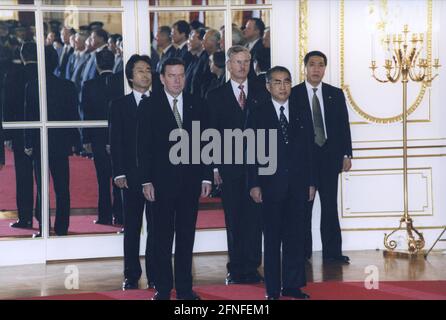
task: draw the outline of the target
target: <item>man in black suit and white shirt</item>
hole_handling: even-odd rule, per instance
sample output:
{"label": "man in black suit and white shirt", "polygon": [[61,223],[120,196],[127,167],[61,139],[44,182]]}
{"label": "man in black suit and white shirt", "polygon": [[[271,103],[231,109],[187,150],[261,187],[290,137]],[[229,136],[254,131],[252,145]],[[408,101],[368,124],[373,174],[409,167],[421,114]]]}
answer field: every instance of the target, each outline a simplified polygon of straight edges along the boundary
{"label": "man in black suit and white shirt", "polygon": [[[56,199],[56,216],[54,227],[56,235],[61,236],[68,234],[70,215],[70,197],[69,182],[70,178],[69,165],[69,156],[73,154],[74,149],[80,142],[80,137],[78,129],[74,128],[48,129],[48,163],[53,182]],[[74,84],[67,80],[58,78],[53,74],[57,66],[57,52],[50,46],[45,46],[46,79],[47,101],[47,115],[49,121],[79,121],[79,116],[77,110],[78,103],[76,90]],[[34,167],[37,187],[37,198],[41,201],[42,184],[41,177],[41,150],[39,129],[25,129],[25,153],[33,158]],[[25,121],[37,121],[40,119],[39,96],[39,81],[36,79],[28,83],[25,92]],[[41,231],[41,205],[38,205],[39,209],[36,215],[40,225],[39,228]]]}
{"label": "man in black suit and white shirt", "polygon": [[[246,180],[246,167],[242,164],[235,164],[235,151],[233,147],[232,158],[232,164],[226,164],[218,165],[214,171],[214,181],[215,185],[221,185],[227,235],[229,261],[227,265],[228,273],[226,280],[226,284],[247,283],[256,283],[261,282],[262,278],[258,272],[261,262],[261,223],[259,205],[253,202],[247,189]],[[250,68],[251,57],[247,48],[240,46],[233,46],[228,51],[227,55],[228,59],[227,66],[231,74],[231,79],[222,86],[208,93],[207,104],[210,114],[210,127],[218,130],[223,138],[225,129],[241,129],[242,131],[246,129],[251,112],[267,98],[265,84],[260,84],[253,80],[248,80],[248,75]],[[223,144],[232,142],[223,140]],[[224,160],[224,151],[222,147],[222,156]]]}
{"label": "man in black suit and white shirt", "polygon": [[192,60],[192,54],[188,50],[187,41],[189,37],[191,31],[189,23],[184,20],[179,20],[173,24],[172,29],[172,40],[173,44],[176,48],[176,55],[174,56],[181,58],[185,63],[185,67],[187,71],[187,69]]}
{"label": "man in black suit and white shirt", "polygon": [[[339,173],[351,170],[352,146],[348,113],[343,90],[322,82],[325,72],[327,61],[326,55],[319,51],[311,51],[304,58],[306,73],[306,81],[293,88],[293,94],[299,102],[300,107],[311,111],[315,136],[314,141],[314,149],[318,187],[321,204],[321,233],[323,257],[325,262],[337,262],[348,264],[350,259],[342,254],[342,238],[338,215],[337,198]],[[307,209],[305,228],[306,236],[306,259],[311,258],[312,250],[311,221],[313,202],[310,202]]]}
{"label": "man in black suit and white shirt", "polygon": [[[164,63],[161,74],[161,80],[165,88],[153,95],[150,107],[145,110],[140,122],[138,136],[138,161],[140,165],[144,197],[153,203],[154,258],[156,263],[155,276],[155,286],[157,291],[153,300],[169,300],[171,291],[175,284],[177,299],[190,300],[199,300],[200,298],[192,289],[192,258],[199,199],[200,195],[207,198],[211,190],[212,170],[200,162],[197,164],[191,163],[191,156],[186,163],[173,164],[170,155],[170,150],[177,143],[169,138],[173,130],[180,130],[192,137],[192,126],[194,121],[199,121],[201,128],[205,129],[205,114],[201,104],[195,103],[189,95],[183,91],[185,86],[185,69],[184,62],[178,58],[170,58]],[[174,276],[172,265],[172,248],[175,234],[175,249]],[[192,155],[190,149],[188,154]]]}
{"label": "man in black suit and white shirt", "polygon": [[[123,192],[124,219],[124,275],[125,279],[122,286],[123,290],[138,289],[138,284],[142,271],[139,259],[140,237],[145,201],[144,197],[141,192],[141,180],[138,172],[137,159],[137,120],[140,116],[143,105],[147,104],[151,93],[150,88],[152,84],[151,61],[149,57],[135,54],[128,61],[125,68],[125,72],[129,85],[132,89],[131,93],[112,101],[110,108],[109,121],[109,129],[113,176],[114,182]],[[151,216],[151,207],[148,203],[145,210],[148,230],[145,256],[146,274],[149,287],[153,287],[153,240]]]}
{"label": "man in black suit and white shirt", "polygon": [[262,38],[263,38],[265,29],[265,24],[261,19],[257,18],[252,18],[247,21],[244,31],[243,29],[243,34],[247,42],[246,46],[249,50],[251,54],[251,62],[250,69],[249,78],[252,78],[256,76],[254,65],[254,61],[258,52],[264,49]]}
{"label": "man in black suit and white shirt", "polygon": [[[20,49],[21,63],[13,63],[5,77],[4,82],[3,104],[4,108],[3,113],[3,120],[10,122],[20,122],[25,120],[24,108],[25,98],[25,89],[27,84],[38,78],[37,65],[37,53],[36,44],[32,42],[25,42]],[[8,130],[7,138],[14,154],[14,161],[16,188],[16,202],[18,210],[18,220],[9,225],[14,228],[31,228],[32,224],[34,200],[33,194],[34,184],[32,159],[24,153],[24,130]],[[40,210],[36,201],[36,215]]]}
{"label": "man in black suit and white shirt", "polygon": [[[303,224],[305,212],[305,202],[314,200],[315,184],[312,167],[313,137],[311,118],[309,111],[298,107],[297,101],[290,99],[292,82],[289,70],[283,67],[277,66],[268,71],[266,75],[267,88],[271,95],[270,99],[253,111],[250,127],[256,130],[265,130],[267,137],[265,141],[265,150],[271,151],[273,142],[277,147],[276,169],[275,173],[260,175],[260,165],[248,166],[248,185],[251,196],[256,203],[263,203],[262,209],[264,240],[264,265],[267,300],[279,299],[280,295],[303,299],[310,297],[300,290],[306,285],[304,243],[304,231]],[[274,141],[270,135],[273,129],[277,134]]]}
{"label": "man in black suit and white shirt", "polygon": [[[123,219],[121,193],[119,188],[113,183],[113,201],[111,195],[111,183],[112,173],[109,141],[108,136],[108,128],[85,128],[83,131],[83,145],[86,152],[93,155],[97,178],[98,186],[98,218],[94,223],[110,225],[114,224],[123,225]],[[121,96],[123,85],[113,79],[114,54],[108,50],[102,50],[96,54],[97,67],[99,75],[97,78],[86,81],[82,90],[82,96],[81,109],[84,110],[84,119],[92,121],[104,120],[108,119],[110,103],[113,100]]]}
{"label": "man in black suit and white shirt", "polygon": [[160,50],[160,59],[157,65],[156,72],[160,74],[163,63],[169,58],[175,57],[177,53],[175,48],[172,42],[171,32],[171,28],[168,26],[162,26],[158,29],[156,37],[158,49]]}

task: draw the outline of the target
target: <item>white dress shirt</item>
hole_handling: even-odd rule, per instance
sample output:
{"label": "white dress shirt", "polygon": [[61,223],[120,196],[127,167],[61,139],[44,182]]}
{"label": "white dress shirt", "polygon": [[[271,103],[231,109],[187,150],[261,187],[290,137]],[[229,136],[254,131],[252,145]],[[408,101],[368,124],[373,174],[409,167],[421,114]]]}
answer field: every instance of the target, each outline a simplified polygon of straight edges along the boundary
{"label": "white dress shirt", "polygon": [[317,88],[316,95],[318,98],[321,110],[323,121],[325,137],[327,138],[327,133],[324,108],[324,103],[322,91],[322,82],[319,83],[317,87],[313,87],[308,81],[305,81],[305,83],[307,90],[309,100],[310,112],[313,120],[312,103],[314,94],[313,88]]}
{"label": "white dress shirt", "polygon": [[257,39],[253,41],[248,43],[247,46],[247,47],[249,50],[250,52],[256,44],[260,39],[261,38],[257,38]]}
{"label": "white dress shirt", "polygon": [[[235,81],[231,79],[231,84],[236,100],[238,101],[240,94],[241,90],[239,88],[240,84]],[[247,79],[242,83],[243,87],[243,90],[245,94],[246,97],[248,97],[248,81]]]}
{"label": "white dress shirt", "polygon": [[134,96],[135,100],[137,104],[138,107],[139,105],[142,100],[142,98],[143,94],[147,96],[148,98],[150,95],[150,90],[146,91],[145,93],[141,93],[137,91],[133,90],[132,92]]}
{"label": "white dress shirt", "polygon": [[288,100],[283,104],[280,103],[273,99],[272,98],[272,102],[274,106],[278,119],[279,121],[280,119],[280,107],[284,106],[284,111],[283,111],[286,118],[289,123],[289,100]]}
{"label": "white dress shirt", "polygon": [[183,48],[187,43],[187,41],[184,41],[184,42],[177,46],[178,51],[179,50],[182,50]]}
{"label": "white dress shirt", "polygon": [[165,91],[167,98],[169,102],[170,107],[173,113],[174,99],[177,99],[177,108],[180,115],[182,122],[183,120],[183,95],[181,92],[179,96],[176,97],[176,98],[171,95],[166,91]]}

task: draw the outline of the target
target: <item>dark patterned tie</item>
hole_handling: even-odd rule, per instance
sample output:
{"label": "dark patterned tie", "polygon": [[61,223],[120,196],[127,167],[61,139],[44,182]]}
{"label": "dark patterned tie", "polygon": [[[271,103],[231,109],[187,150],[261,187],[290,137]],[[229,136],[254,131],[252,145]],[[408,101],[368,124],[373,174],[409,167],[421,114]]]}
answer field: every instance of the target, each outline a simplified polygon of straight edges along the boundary
{"label": "dark patterned tie", "polygon": [[284,109],[285,109],[282,105],[280,108],[280,115],[279,120],[285,144],[288,144],[289,140],[288,139],[288,122],[286,117],[284,113]]}
{"label": "dark patterned tie", "polygon": [[176,99],[174,99],[173,102],[173,112],[175,117],[176,123],[177,121],[178,128],[182,129],[182,121],[181,116],[177,107],[178,100]]}
{"label": "dark patterned tie", "polygon": [[244,110],[246,103],[246,95],[244,91],[244,85],[240,84],[238,88],[240,89],[240,92],[238,100],[239,104],[241,109]]}
{"label": "dark patterned tie", "polygon": [[313,94],[312,105],[313,121],[315,136],[315,142],[318,146],[322,147],[325,143],[326,142],[324,124],[319,100],[315,92],[319,89],[317,88],[313,88],[314,96]]}

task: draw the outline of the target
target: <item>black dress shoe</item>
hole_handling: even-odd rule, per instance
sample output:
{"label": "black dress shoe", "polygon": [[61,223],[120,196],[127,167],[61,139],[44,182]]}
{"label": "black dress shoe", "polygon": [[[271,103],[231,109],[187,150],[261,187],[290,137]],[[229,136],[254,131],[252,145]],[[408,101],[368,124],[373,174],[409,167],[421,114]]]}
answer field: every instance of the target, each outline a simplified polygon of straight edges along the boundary
{"label": "black dress shoe", "polygon": [[260,274],[258,271],[254,271],[254,272],[246,274],[242,279],[244,284],[252,284],[261,283],[265,280],[264,279]]}
{"label": "black dress shoe", "polygon": [[340,255],[342,256],[332,257],[324,257],[323,260],[324,263],[337,263],[346,264],[350,264],[350,258],[347,256]]}
{"label": "black dress shoe", "polygon": [[268,295],[264,298],[266,298],[266,300],[279,300],[280,296],[278,295]]}
{"label": "black dress shoe", "polygon": [[176,298],[178,300],[201,300],[201,298],[196,292],[192,291],[191,291],[187,293],[177,293]]}
{"label": "black dress shoe", "polygon": [[239,284],[244,283],[243,279],[240,275],[232,273],[228,273],[226,279],[225,278],[225,283],[226,285],[235,284]]}
{"label": "black dress shoe", "polygon": [[292,288],[290,289],[283,289],[282,292],[282,296],[287,297],[291,297],[297,299],[309,299],[310,297],[310,296],[299,289]]}
{"label": "black dress shoe", "polygon": [[122,289],[123,291],[130,290],[134,290],[138,289],[138,281],[132,281],[128,279],[125,279],[122,285]]}
{"label": "black dress shoe", "polygon": [[32,221],[22,221],[18,220],[14,223],[12,223],[11,222],[10,227],[15,228],[21,228],[28,229],[32,229]]}
{"label": "black dress shoe", "polygon": [[155,287],[155,283],[153,281],[149,281],[147,285],[147,289],[154,289]]}
{"label": "black dress shoe", "polygon": [[170,300],[170,293],[167,294],[166,292],[165,294],[158,292],[156,292],[154,296],[153,296],[151,300]]}
{"label": "black dress shoe", "polygon": [[40,238],[42,236],[41,233],[42,232],[36,232],[38,233],[34,233],[32,236],[32,238]]}
{"label": "black dress shoe", "polygon": [[93,221],[94,224],[107,225],[113,225],[112,221],[95,220],[94,220]]}

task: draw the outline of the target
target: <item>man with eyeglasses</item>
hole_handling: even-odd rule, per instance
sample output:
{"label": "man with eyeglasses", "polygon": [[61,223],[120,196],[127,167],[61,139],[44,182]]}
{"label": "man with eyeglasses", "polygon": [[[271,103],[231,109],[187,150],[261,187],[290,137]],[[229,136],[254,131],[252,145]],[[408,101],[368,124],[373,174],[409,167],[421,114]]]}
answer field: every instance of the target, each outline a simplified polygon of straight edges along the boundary
{"label": "man with eyeglasses", "polygon": [[[226,284],[249,283],[260,283],[263,279],[258,270],[261,264],[261,243],[262,235],[261,230],[260,205],[253,202],[249,195],[246,184],[246,166],[242,164],[236,164],[235,146],[232,151],[231,164],[217,165],[214,170],[214,184],[221,185],[222,193],[222,199],[225,216],[229,261],[227,265],[228,274],[226,280]],[[225,129],[233,130],[237,129],[246,130],[251,112],[267,98],[265,86],[247,77],[250,69],[251,56],[247,47],[233,46],[227,52],[227,66],[231,76],[230,80],[220,87],[208,93],[207,102],[210,115],[210,127],[218,130],[223,138]],[[222,146],[222,159],[226,159]],[[232,142],[223,140],[223,144]]]}
{"label": "man with eyeglasses", "polygon": [[[264,241],[264,270],[266,290],[266,299],[271,300],[278,300],[280,295],[300,299],[309,299],[308,295],[300,290],[306,285],[303,224],[305,211],[305,202],[313,200],[315,192],[312,165],[312,150],[313,136],[309,114],[303,109],[299,109],[295,99],[290,99],[291,89],[291,75],[288,69],[280,66],[275,66],[266,73],[266,88],[271,93],[271,98],[253,111],[250,126],[255,130],[262,129],[270,136],[272,130],[277,133],[276,139],[271,142],[277,145],[277,171],[271,175],[258,175],[259,165],[249,166],[248,175],[248,186],[251,196],[255,203],[262,204],[262,210]],[[266,144],[265,150],[270,150],[271,146]],[[271,141],[269,137],[264,141]]]}

